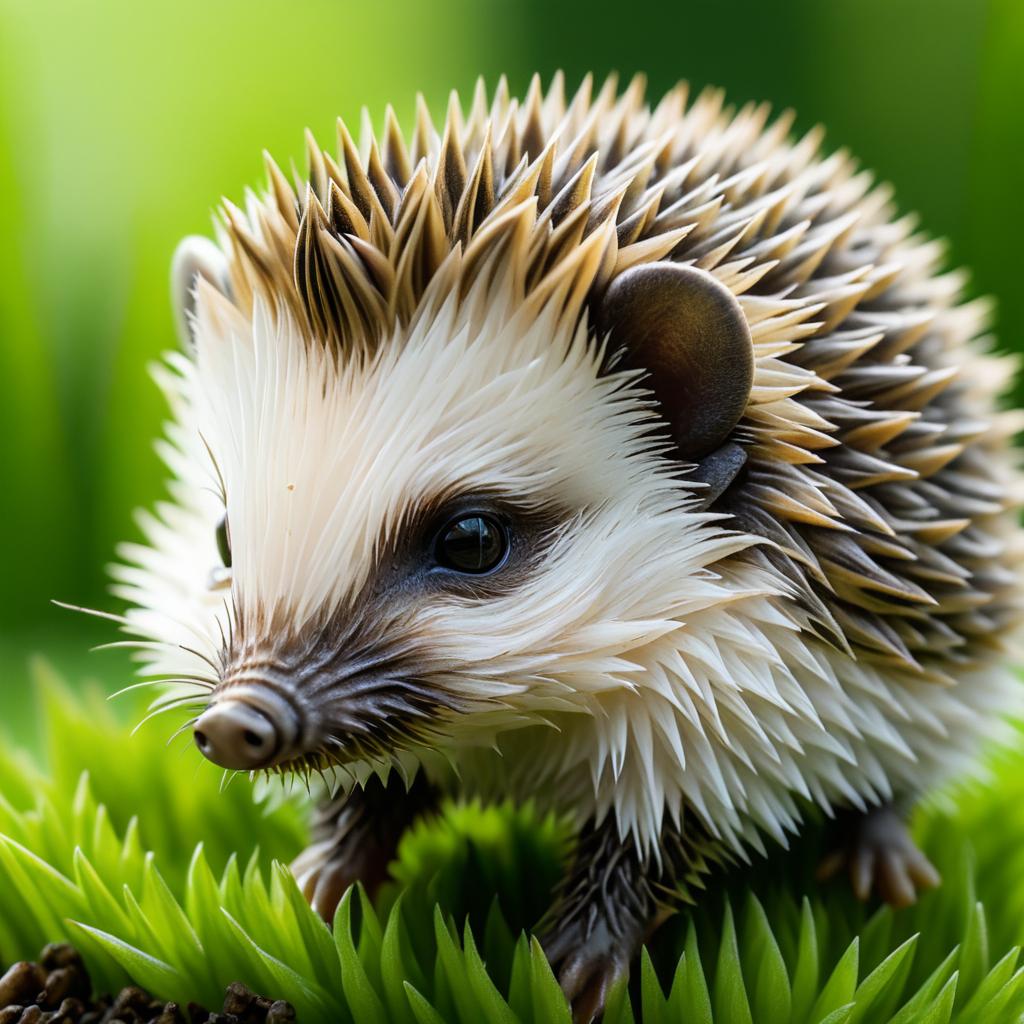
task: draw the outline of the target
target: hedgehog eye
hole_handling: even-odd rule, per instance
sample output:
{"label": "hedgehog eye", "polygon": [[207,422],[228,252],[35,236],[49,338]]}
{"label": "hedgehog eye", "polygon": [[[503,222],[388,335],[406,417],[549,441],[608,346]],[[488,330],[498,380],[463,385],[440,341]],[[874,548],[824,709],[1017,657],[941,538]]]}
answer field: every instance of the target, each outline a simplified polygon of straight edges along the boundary
{"label": "hedgehog eye", "polygon": [[221,519],[216,529],[216,540],[217,548],[223,564],[225,568],[231,568],[232,562],[229,528],[226,514]]}
{"label": "hedgehog eye", "polygon": [[465,574],[484,574],[496,569],[505,561],[509,547],[507,533],[501,524],[491,515],[481,512],[470,512],[450,521],[439,533],[436,542],[436,558],[442,566]]}

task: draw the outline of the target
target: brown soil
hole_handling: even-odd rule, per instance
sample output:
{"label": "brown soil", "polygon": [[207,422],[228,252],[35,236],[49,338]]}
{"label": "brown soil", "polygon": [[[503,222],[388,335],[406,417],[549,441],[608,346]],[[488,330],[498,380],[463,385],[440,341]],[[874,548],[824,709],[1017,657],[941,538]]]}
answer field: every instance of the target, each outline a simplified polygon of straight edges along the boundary
{"label": "brown soil", "polygon": [[221,1010],[212,1012],[194,1003],[184,1008],[173,1002],[161,1002],[139,987],[126,987],[114,996],[93,996],[89,974],[77,951],[67,944],[51,944],[44,948],[38,962],[22,961],[11,966],[0,978],[0,1024],[295,1024],[295,1011],[289,1003],[258,996],[239,982],[228,985]]}

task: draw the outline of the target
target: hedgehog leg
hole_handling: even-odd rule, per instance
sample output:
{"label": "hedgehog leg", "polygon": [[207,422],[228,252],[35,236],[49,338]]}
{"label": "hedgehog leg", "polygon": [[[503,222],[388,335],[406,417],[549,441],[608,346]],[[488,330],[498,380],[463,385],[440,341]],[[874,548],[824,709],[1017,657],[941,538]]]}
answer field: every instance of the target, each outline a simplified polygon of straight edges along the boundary
{"label": "hedgehog leg", "polygon": [[574,1024],[587,1024],[602,1012],[609,989],[615,981],[627,975],[630,963],[658,914],[650,875],[631,838],[621,839],[612,818],[598,826],[588,824],[581,833],[573,867],[563,884],[557,901],[542,928],[542,945],[572,1006]]}
{"label": "hedgehog leg", "polygon": [[853,890],[859,900],[866,900],[874,893],[890,905],[897,908],[912,905],[923,890],[937,886],[940,881],[939,873],[915,844],[905,823],[904,817],[894,805],[886,804],[857,815],[843,845],[825,858],[818,869],[818,880],[828,879],[845,869],[849,872]]}
{"label": "hedgehog leg", "polygon": [[419,774],[407,791],[403,781],[392,772],[386,785],[373,775],[364,786],[326,800],[317,809],[313,823],[313,841],[290,866],[297,883],[314,909],[330,924],[345,890],[354,883],[361,882],[372,897],[387,876],[389,864],[395,857],[400,837],[415,818],[435,808],[437,800],[435,789]]}
{"label": "hedgehog leg", "polygon": [[710,846],[667,827],[660,838],[660,857],[641,855],[632,836],[621,837],[613,817],[598,825],[589,822],[581,833],[573,866],[562,885],[557,900],[540,927],[542,945],[571,1004],[575,1024],[587,1024],[601,1014],[611,985],[628,974],[629,965],[644,942],[673,911],[684,894],[680,886],[698,882],[709,862]]}

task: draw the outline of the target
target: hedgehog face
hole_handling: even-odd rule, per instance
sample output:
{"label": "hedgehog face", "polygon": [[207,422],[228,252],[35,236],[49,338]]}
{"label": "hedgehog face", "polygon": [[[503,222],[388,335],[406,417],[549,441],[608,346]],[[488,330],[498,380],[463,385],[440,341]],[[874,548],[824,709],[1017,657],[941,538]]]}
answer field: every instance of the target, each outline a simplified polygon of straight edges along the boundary
{"label": "hedgehog face", "polygon": [[[512,289],[491,283],[457,304],[451,297],[424,311],[409,329],[362,356],[340,357],[258,303],[253,320],[200,317],[195,363],[188,372],[197,424],[226,499],[225,509],[206,520],[208,553],[230,541],[230,622],[218,659],[221,676],[195,732],[200,750],[227,768],[254,768],[387,758],[409,745],[472,742],[525,722],[541,709],[590,711],[602,691],[625,684],[612,670],[626,651],[678,627],[677,615],[707,589],[701,569],[738,543],[695,510],[655,434],[650,398],[631,373],[601,374],[602,356],[585,322],[518,307]],[[208,563],[196,573],[210,579]]]}
{"label": "hedgehog face", "polygon": [[258,768],[386,761],[402,752],[494,743],[495,734],[564,713],[602,716],[608,691],[635,691],[642,651],[736,593],[717,563],[753,542],[699,509],[681,464],[700,460],[727,438],[747,406],[754,364],[751,331],[731,289],[748,284],[733,266],[716,275],[669,259],[684,239],[711,228],[717,199],[674,180],[677,198],[657,217],[664,189],[642,186],[669,141],[653,119],[651,140],[626,156],[616,140],[604,165],[589,144],[559,149],[585,105],[541,133],[552,141],[539,149],[533,124],[545,111],[525,110],[501,128],[503,101],[464,130],[454,113],[442,139],[421,123],[410,158],[393,130],[383,156],[372,143],[363,159],[339,124],[339,164],[310,141],[310,181],[297,193],[271,162],[269,191],[249,197],[245,213],[225,201],[214,242],[185,241],[172,268],[181,325],[191,353],[161,374],[176,414],[163,453],[173,472],[172,503],[143,522],[149,546],[124,546],[116,591],[130,602],[129,629],[146,637],[148,672],[198,689],[205,705],[195,736],[204,753],[229,768]]}

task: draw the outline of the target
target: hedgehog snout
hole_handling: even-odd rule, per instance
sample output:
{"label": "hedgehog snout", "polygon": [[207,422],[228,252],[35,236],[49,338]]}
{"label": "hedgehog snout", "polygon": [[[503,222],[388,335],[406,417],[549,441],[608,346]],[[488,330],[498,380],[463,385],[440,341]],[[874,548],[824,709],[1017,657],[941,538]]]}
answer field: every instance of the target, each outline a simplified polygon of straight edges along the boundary
{"label": "hedgehog snout", "polygon": [[224,768],[249,771],[270,767],[287,756],[297,732],[293,711],[278,695],[261,687],[232,687],[211,704],[195,722],[193,732],[196,745],[205,758]]}

